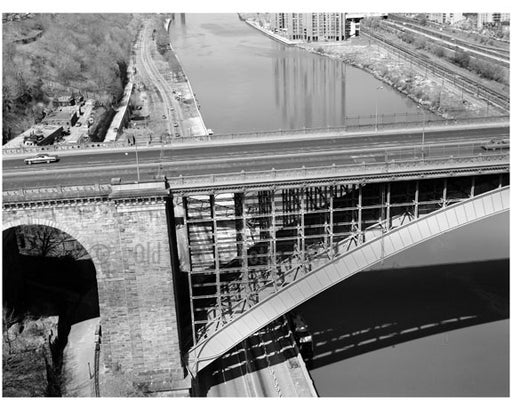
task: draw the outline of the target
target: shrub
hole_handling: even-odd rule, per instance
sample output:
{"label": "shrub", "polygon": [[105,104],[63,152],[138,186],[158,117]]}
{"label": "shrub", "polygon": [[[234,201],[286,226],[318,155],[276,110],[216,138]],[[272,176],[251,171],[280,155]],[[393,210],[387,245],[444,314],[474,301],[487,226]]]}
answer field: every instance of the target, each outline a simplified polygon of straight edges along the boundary
{"label": "shrub", "polygon": [[466,52],[459,49],[457,49],[453,58],[452,59],[453,62],[463,68],[468,68],[470,63],[471,59],[470,55]]}
{"label": "shrub", "polygon": [[444,48],[440,46],[436,46],[433,51],[434,54],[438,57],[443,58],[445,56],[445,52]]}

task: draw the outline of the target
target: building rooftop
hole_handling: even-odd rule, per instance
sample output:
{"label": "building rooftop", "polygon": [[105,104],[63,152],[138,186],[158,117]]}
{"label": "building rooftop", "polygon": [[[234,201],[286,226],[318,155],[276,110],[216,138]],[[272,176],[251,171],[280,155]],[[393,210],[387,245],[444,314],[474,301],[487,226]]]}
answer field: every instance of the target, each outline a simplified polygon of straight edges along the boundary
{"label": "building rooftop", "polygon": [[62,127],[57,125],[47,125],[39,124],[33,126],[11,140],[5,144],[4,144],[2,148],[17,148],[23,146],[25,139],[37,133],[45,138],[55,132]]}

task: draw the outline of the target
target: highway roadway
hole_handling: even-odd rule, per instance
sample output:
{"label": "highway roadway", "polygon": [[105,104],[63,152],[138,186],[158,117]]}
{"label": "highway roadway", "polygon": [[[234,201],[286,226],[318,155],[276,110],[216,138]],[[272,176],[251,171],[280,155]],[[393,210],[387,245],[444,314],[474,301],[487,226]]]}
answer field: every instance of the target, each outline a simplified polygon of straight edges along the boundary
{"label": "highway roadway", "polygon": [[[235,172],[307,167],[378,162],[393,159],[397,160],[417,158],[421,154],[422,129],[406,130],[401,133],[386,131],[324,137],[312,135],[285,139],[254,141],[208,142],[160,146],[128,147],[85,152],[77,150],[59,152],[60,161],[52,164],[25,165],[23,159],[30,155],[19,154],[3,157],[3,189],[11,189],[63,185],[109,183],[114,176],[131,181],[137,180],[137,156],[140,180],[153,180],[156,175],[177,176],[217,174]],[[444,156],[465,154],[470,155],[485,152],[481,145],[492,138],[509,138],[509,124],[492,126],[487,128],[455,127],[425,130],[426,157]]]}
{"label": "highway roadway", "polygon": [[305,376],[298,368],[296,356],[292,341],[285,328],[279,320],[268,327],[256,333],[224,355],[200,373],[200,395],[208,397],[311,397],[312,393],[307,387]]}

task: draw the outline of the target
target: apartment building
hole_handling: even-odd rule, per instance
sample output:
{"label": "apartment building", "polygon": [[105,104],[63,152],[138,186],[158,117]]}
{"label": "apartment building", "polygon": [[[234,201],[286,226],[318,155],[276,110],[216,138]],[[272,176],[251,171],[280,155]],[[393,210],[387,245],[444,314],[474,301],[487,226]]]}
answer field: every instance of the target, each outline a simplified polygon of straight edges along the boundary
{"label": "apartment building", "polygon": [[346,27],[346,13],[274,13],[271,17],[270,26],[271,30],[291,40],[301,40],[306,42],[329,41],[333,42],[343,40],[347,38]]}
{"label": "apartment building", "polygon": [[481,28],[487,24],[493,24],[495,25],[505,23],[510,23],[510,13],[477,13],[477,28]]}

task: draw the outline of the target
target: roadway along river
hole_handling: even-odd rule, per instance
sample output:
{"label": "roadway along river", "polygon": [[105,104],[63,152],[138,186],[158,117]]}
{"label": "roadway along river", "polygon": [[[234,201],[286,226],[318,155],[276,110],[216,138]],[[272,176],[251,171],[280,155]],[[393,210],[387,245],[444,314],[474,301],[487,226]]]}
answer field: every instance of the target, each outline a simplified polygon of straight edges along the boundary
{"label": "roadway along river", "polygon": [[197,96],[206,126],[218,133],[342,126],[345,117],[374,116],[377,107],[379,116],[385,114],[407,113],[422,116],[415,103],[364,71],[347,65],[341,62],[278,43],[238,19],[236,14],[195,14],[177,14],[170,26],[170,39]]}

